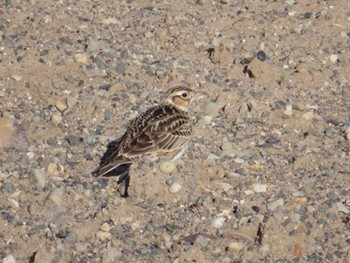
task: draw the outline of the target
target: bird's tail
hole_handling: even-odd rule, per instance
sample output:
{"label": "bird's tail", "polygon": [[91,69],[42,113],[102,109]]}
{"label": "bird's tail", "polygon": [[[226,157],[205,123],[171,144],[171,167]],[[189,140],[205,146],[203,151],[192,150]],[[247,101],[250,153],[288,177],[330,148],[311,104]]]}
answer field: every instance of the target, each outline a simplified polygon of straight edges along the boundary
{"label": "bird's tail", "polygon": [[119,163],[111,162],[107,162],[105,163],[100,165],[98,168],[91,172],[92,175],[96,177],[103,176],[112,171],[113,171],[113,175],[117,175],[118,176],[128,171],[130,166],[130,163]]}

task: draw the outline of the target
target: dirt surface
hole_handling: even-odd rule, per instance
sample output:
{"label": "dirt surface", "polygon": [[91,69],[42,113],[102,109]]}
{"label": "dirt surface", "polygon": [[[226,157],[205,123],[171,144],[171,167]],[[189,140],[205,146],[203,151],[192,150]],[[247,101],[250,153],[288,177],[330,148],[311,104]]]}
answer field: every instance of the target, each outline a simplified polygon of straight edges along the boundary
{"label": "dirt surface", "polygon": [[[325,1],[258,1],[252,0],[124,1],[24,1],[10,0],[0,3],[0,256],[3,263],[24,262],[313,262],[350,262],[350,12],[349,0]],[[159,103],[166,90],[179,84],[208,92],[210,97],[194,104],[191,110],[194,132],[189,149],[170,175],[159,170],[159,162],[140,161],[131,167],[129,197],[121,197],[124,185],[118,185],[116,177],[93,178],[89,173],[97,167],[109,143],[122,135],[129,121],[148,108]]]}

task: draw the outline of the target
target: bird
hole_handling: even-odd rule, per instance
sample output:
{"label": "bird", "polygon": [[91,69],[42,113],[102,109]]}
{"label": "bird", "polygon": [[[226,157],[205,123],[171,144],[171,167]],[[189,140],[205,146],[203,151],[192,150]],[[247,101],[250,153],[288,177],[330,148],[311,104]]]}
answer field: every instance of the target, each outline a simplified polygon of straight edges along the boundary
{"label": "bird", "polygon": [[117,168],[125,167],[129,168],[131,164],[139,160],[145,156],[149,156],[158,158],[162,156],[174,161],[180,158],[187,148],[192,132],[191,120],[188,111],[189,107],[194,100],[209,95],[205,92],[201,91],[196,91],[181,85],[169,89],[161,103],[146,110],[131,121],[124,134],[117,141],[116,145],[109,158],[96,169],[90,173],[94,176],[97,177],[106,175]]}

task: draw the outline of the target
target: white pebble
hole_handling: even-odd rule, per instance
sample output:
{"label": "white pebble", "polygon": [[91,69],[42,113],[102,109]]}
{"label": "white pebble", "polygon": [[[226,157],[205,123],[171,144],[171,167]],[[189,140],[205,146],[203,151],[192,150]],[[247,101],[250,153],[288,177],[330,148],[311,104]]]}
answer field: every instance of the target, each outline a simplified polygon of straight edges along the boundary
{"label": "white pebble", "polygon": [[246,246],[242,243],[238,242],[234,242],[230,243],[230,244],[227,249],[229,250],[227,251],[234,252],[238,252],[244,248]]}
{"label": "white pebble", "polygon": [[159,168],[162,173],[169,174],[173,172],[176,168],[176,166],[174,162],[170,161],[164,161],[160,163]]}
{"label": "white pebble", "polygon": [[333,54],[330,56],[330,61],[333,63],[337,62],[339,57],[337,56],[339,55]]}
{"label": "white pebble", "polygon": [[224,223],[226,222],[226,218],[224,217],[219,217],[217,218],[216,218],[212,221],[211,226],[218,229],[219,228],[223,227]]}
{"label": "white pebble", "polygon": [[258,184],[253,187],[254,192],[259,193],[266,192],[267,190],[267,185],[265,184]]}
{"label": "white pebble", "polygon": [[33,172],[33,174],[38,186],[42,188],[45,187],[46,183],[46,177],[44,172],[43,169],[34,169]]}
{"label": "white pebble", "polygon": [[2,262],[5,263],[16,263],[16,262],[15,258],[11,255],[9,255],[5,257]]}
{"label": "white pebble", "polygon": [[169,188],[169,192],[172,193],[179,193],[177,192],[181,191],[182,187],[180,183],[176,182],[174,182]]}
{"label": "white pebble", "polygon": [[309,111],[309,112],[304,113],[301,118],[305,120],[309,120],[313,119],[314,116],[314,112],[313,111]]}
{"label": "white pebble", "polygon": [[271,248],[271,245],[267,243],[265,244],[263,244],[258,250],[258,252],[263,256],[261,257],[266,257],[268,254]]}
{"label": "white pebble", "polygon": [[59,114],[55,114],[57,113],[53,114],[51,117],[51,120],[53,124],[57,125],[57,124],[62,122],[62,116]]}
{"label": "white pebble", "polygon": [[284,206],[284,201],[281,197],[280,199],[277,199],[269,202],[268,201],[267,208],[269,211],[273,211],[277,209],[278,207],[283,206]]}

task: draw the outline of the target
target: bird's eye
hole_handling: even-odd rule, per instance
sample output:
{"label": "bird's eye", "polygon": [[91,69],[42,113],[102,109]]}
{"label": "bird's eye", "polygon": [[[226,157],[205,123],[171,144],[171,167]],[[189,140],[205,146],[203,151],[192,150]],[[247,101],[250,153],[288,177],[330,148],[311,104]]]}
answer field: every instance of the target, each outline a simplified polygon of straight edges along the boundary
{"label": "bird's eye", "polygon": [[182,97],[186,98],[187,97],[187,93],[182,93]]}

